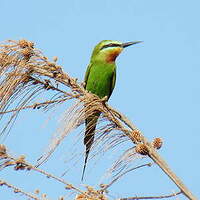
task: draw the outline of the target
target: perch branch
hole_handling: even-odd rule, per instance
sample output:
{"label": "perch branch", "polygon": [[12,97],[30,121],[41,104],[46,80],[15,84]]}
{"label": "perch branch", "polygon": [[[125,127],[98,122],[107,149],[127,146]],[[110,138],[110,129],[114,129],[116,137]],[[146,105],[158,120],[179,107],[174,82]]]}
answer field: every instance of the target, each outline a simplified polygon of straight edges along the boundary
{"label": "perch branch", "polygon": [[[148,147],[149,148],[148,152],[148,156],[162,169],[165,173],[179,188],[182,192],[186,196],[190,199],[192,200],[196,200],[196,199],[190,191],[177,176],[170,168],[166,162],[162,158],[147,140],[147,139],[143,137],[144,138],[144,142]],[[128,120],[126,116],[121,113],[118,112],[114,109],[110,107],[111,109],[116,111],[114,112],[117,116],[121,116],[119,118],[130,128],[133,130],[137,129],[136,128],[136,126],[129,120]]]}

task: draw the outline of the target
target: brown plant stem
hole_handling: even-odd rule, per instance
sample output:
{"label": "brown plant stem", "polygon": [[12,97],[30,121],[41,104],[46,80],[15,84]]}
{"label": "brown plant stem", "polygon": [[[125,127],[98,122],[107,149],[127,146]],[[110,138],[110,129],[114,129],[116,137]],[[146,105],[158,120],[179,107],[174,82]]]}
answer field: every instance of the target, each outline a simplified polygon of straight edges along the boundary
{"label": "brown plant stem", "polygon": [[148,155],[167,175],[179,188],[183,194],[189,198],[189,199],[193,200],[197,200],[197,199],[184,184],[178,176],[170,169],[168,165],[156,151],[151,147],[149,153],[149,155]]}
{"label": "brown plant stem", "polygon": [[[158,165],[171,180],[177,185],[184,195],[188,197],[189,199],[193,200],[197,200],[197,199],[183,183],[177,175],[172,171],[168,165],[157,152],[147,140],[143,135],[144,142],[147,146],[149,148],[149,152],[148,156]],[[132,124],[133,123],[129,120],[128,120],[126,116],[125,116],[121,113],[115,111],[115,112],[119,117],[120,115],[120,120],[122,120],[127,126],[133,130],[135,130],[136,126]],[[113,107],[112,110],[114,110]]]}
{"label": "brown plant stem", "polygon": [[39,103],[35,103],[31,105],[26,106],[13,109],[1,112],[0,111],[0,115],[9,113],[19,111],[21,110],[33,108],[33,109],[37,108],[39,109],[40,107],[55,103],[58,103],[66,101],[66,97],[65,99],[61,99],[57,100],[49,101]]}
{"label": "brown plant stem", "polygon": [[36,200],[41,200],[41,199],[37,197],[30,193],[26,192],[23,190],[5,181],[1,179],[0,180],[0,186],[4,186],[3,185],[7,186],[7,187],[12,189],[15,193],[20,193],[24,195],[29,198]]}
{"label": "brown plant stem", "polygon": [[[79,193],[83,194],[87,196],[84,192],[79,189],[71,184],[66,182],[65,180],[56,176],[41,169],[37,168],[26,161],[25,160],[23,157],[17,158],[17,159],[7,154],[5,156],[6,159],[10,159],[14,161],[15,162],[7,162],[5,163],[5,167],[8,166],[12,165],[16,165],[20,167],[18,168],[21,169],[33,170],[42,174],[49,178],[52,178],[57,181],[63,184],[64,184],[66,189],[71,189]],[[16,167],[15,168],[16,170]]]}
{"label": "brown plant stem", "polygon": [[169,195],[156,196],[152,196],[140,197],[136,197],[122,198],[118,200],[131,200],[146,199],[158,199],[169,198],[174,197],[182,193],[183,192],[175,192],[177,193],[173,193]]}

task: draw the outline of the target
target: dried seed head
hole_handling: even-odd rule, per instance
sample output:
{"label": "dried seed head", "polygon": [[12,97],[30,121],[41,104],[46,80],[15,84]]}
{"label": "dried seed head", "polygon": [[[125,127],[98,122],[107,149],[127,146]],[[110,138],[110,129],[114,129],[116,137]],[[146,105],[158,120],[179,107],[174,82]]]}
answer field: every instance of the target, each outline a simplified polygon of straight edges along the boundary
{"label": "dried seed head", "polygon": [[58,58],[57,56],[54,56],[53,59],[54,62],[57,62]]}
{"label": "dried seed head", "polygon": [[163,143],[162,139],[160,138],[155,138],[152,143],[152,146],[157,149],[160,149],[162,147]]}
{"label": "dried seed head", "polygon": [[19,40],[18,44],[20,47],[21,48],[28,48],[26,47],[33,48],[34,47],[34,43],[23,39],[21,40]]}
{"label": "dried seed head", "polygon": [[47,197],[47,193],[46,195],[45,193],[41,195],[43,197],[41,198],[46,198]]}
{"label": "dried seed head", "polygon": [[136,152],[142,155],[148,155],[149,153],[149,147],[148,149],[147,145],[143,144],[138,144],[135,149]]}
{"label": "dried seed head", "polygon": [[31,56],[35,55],[34,54],[33,50],[30,48],[25,48],[21,50],[21,53],[25,59],[25,60],[29,60]]}
{"label": "dried seed head", "polygon": [[14,193],[19,193],[21,191],[18,189],[14,189]]}
{"label": "dried seed head", "polygon": [[6,146],[2,144],[0,144],[0,156],[2,156],[6,154]]}
{"label": "dried seed head", "polygon": [[86,187],[88,191],[89,192],[94,193],[92,192],[96,192],[93,187],[89,186],[86,186]]}
{"label": "dried seed head", "polygon": [[75,200],[87,200],[87,198],[84,194],[80,194],[76,196]]}
{"label": "dried seed head", "polygon": [[39,188],[38,190],[37,188],[34,192],[35,194],[39,194],[40,192]]}
{"label": "dried seed head", "polygon": [[131,139],[136,143],[140,143],[142,141],[142,137],[140,131],[139,130],[135,130],[131,132],[130,135]]}
{"label": "dried seed head", "polygon": [[5,184],[5,181],[0,180],[0,186],[1,186]]}
{"label": "dried seed head", "polygon": [[89,193],[85,192],[85,194],[78,194],[75,198],[75,200],[109,200],[102,194],[97,193],[99,192],[95,193]]}
{"label": "dried seed head", "polygon": [[99,184],[100,188],[104,188],[108,185],[106,184],[100,184],[100,186]]}
{"label": "dried seed head", "polygon": [[67,184],[65,188],[65,189],[70,190],[74,187],[70,184]]}
{"label": "dried seed head", "polygon": [[54,68],[55,68],[55,65],[57,64],[50,62],[47,63],[49,67]]}
{"label": "dried seed head", "polygon": [[25,162],[25,155],[21,155],[20,157],[19,155],[18,161],[21,162]]}
{"label": "dried seed head", "polygon": [[26,169],[27,165],[25,162],[25,157],[26,156],[22,155],[15,161],[16,166],[13,168],[16,170],[22,170]]}

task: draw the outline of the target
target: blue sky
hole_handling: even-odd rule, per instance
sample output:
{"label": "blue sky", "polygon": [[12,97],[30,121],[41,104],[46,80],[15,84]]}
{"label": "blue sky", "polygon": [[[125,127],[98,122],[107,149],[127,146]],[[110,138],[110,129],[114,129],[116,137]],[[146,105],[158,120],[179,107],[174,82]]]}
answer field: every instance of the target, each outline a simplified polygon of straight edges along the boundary
{"label": "blue sky", "polygon": [[[143,132],[147,138],[162,137],[165,144],[159,152],[177,174],[196,196],[200,197],[199,184],[200,177],[199,170],[200,161],[199,157],[200,133],[199,119],[200,107],[200,83],[199,79],[200,69],[200,61],[199,56],[200,46],[199,9],[200,3],[196,0],[161,1],[157,0],[148,1],[142,0],[138,1],[134,0],[106,0],[96,1],[92,0],[54,1],[28,1],[22,0],[12,1],[0,0],[0,6],[1,10],[0,15],[1,19],[0,41],[11,39],[17,40],[25,38],[36,43],[37,48],[41,49],[47,57],[59,56],[58,63],[63,66],[66,72],[82,81],[93,47],[100,41],[105,39],[118,40],[124,42],[138,40],[145,42],[128,48],[117,58],[117,80],[115,89],[109,103],[128,116]],[[58,125],[58,120],[68,106],[68,104],[53,112],[47,113],[40,111],[24,111],[19,117],[16,124],[5,142],[14,155],[25,154],[28,161],[33,162],[42,154],[49,143],[51,136]],[[139,195],[154,195],[167,194],[178,190],[158,167],[154,166],[150,168],[144,168],[128,174],[110,188],[109,199]],[[82,187],[80,180],[83,161],[83,155],[79,157],[79,162],[74,167],[72,163],[64,162],[73,154],[70,150],[76,139],[76,134],[71,134],[55,153],[49,162],[41,167],[59,176],[67,169],[71,169],[64,178],[75,185]],[[29,172],[16,172],[8,170],[2,170],[0,176],[12,183],[31,191],[41,187],[41,192],[49,194],[49,199],[54,199],[61,194],[68,194],[59,184]],[[113,152],[109,152],[94,161],[89,162],[86,174],[86,184],[97,186],[106,168],[111,165],[111,159],[122,154],[123,150],[128,148],[132,145],[128,143]],[[25,199],[19,195],[13,194],[9,189],[2,187],[0,193],[0,198],[6,200]],[[80,141],[75,147],[79,153],[83,153],[83,145]],[[185,199],[182,195],[179,199]]]}

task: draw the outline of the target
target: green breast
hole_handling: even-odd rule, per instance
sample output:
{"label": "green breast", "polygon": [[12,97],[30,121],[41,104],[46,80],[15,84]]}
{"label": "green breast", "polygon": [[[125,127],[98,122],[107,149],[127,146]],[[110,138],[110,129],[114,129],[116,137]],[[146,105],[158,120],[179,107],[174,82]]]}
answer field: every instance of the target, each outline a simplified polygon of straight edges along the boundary
{"label": "green breast", "polygon": [[86,86],[86,90],[87,90],[95,94],[101,98],[108,96],[108,98],[109,98],[112,92],[112,87],[115,70],[116,67],[114,63],[112,64],[108,64],[99,63],[95,64],[92,64],[89,74]]}

